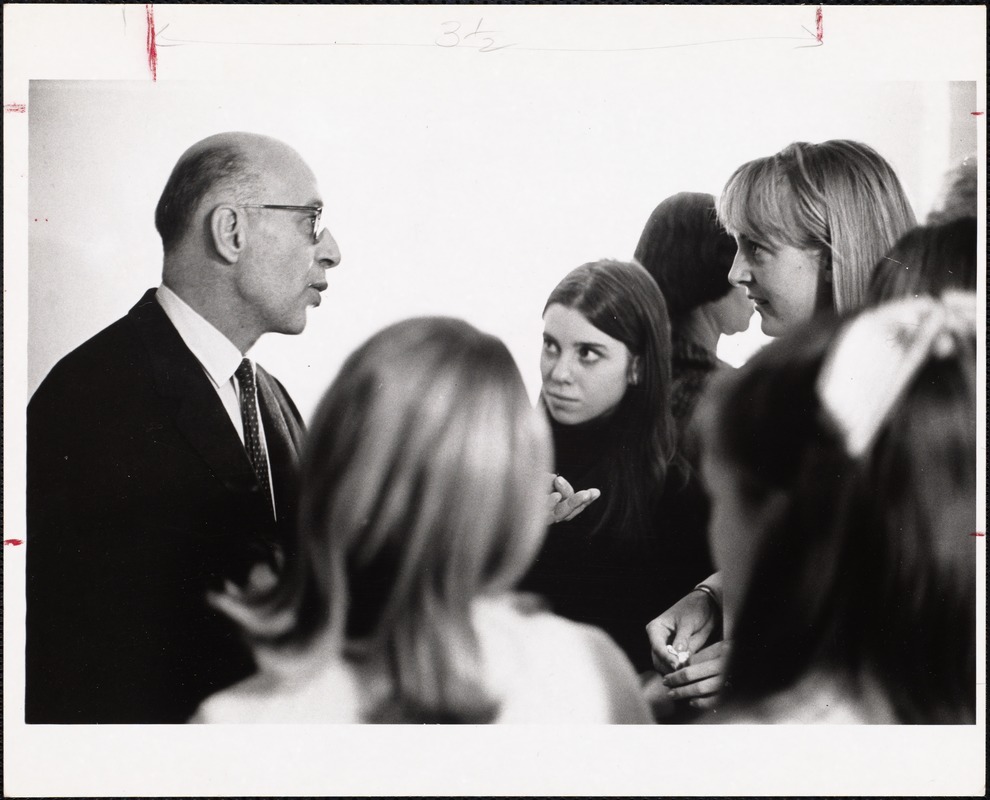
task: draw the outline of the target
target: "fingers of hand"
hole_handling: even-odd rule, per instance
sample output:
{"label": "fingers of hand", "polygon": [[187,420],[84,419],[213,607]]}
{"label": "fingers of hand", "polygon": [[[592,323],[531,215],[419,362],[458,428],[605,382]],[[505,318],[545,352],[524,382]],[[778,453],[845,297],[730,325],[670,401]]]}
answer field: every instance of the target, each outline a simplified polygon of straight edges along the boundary
{"label": "fingers of hand", "polygon": [[654,667],[660,673],[665,675],[678,668],[677,658],[666,649],[674,630],[673,624],[664,614],[647,624],[646,631],[650,642]]}
{"label": "fingers of hand", "polygon": [[690,700],[688,704],[694,708],[705,709],[709,709],[718,705],[718,697],[714,695],[712,696],[697,698]]}
{"label": "fingers of hand", "polygon": [[692,664],[698,664],[717,659],[721,659],[726,657],[731,649],[731,642],[723,640],[709,646],[697,652],[692,658]]}
{"label": "fingers of hand", "polygon": [[598,490],[582,490],[563,502],[572,509],[563,519],[566,521],[572,519],[585,510],[600,494]]}
{"label": "fingers of hand", "polygon": [[715,625],[715,619],[711,612],[711,608],[703,595],[700,604],[695,601],[695,595],[689,595],[676,606],[677,633],[672,643],[675,649],[689,651],[693,653],[703,647]]}
{"label": "fingers of hand", "polygon": [[715,659],[697,664],[693,663],[668,675],[664,680],[667,685],[673,687],[681,687],[701,680],[720,675],[724,665],[721,660]]}
{"label": "fingers of hand", "polygon": [[724,676],[717,675],[682,686],[671,689],[670,695],[676,699],[692,699],[702,697],[706,697],[718,693],[721,689],[724,682]]}
{"label": "fingers of hand", "polygon": [[663,683],[660,675],[654,675],[651,679],[646,681],[642,687],[644,698],[651,709],[655,720],[660,721],[672,715],[677,709],[677,705],[668,688]]}
{"label": "fingers of hand", "polygon": [[554,479],[553,488],[561,493],[562,497],[566,500],[574,495],[574,489],[566,479],[563,476],[559,475]]}

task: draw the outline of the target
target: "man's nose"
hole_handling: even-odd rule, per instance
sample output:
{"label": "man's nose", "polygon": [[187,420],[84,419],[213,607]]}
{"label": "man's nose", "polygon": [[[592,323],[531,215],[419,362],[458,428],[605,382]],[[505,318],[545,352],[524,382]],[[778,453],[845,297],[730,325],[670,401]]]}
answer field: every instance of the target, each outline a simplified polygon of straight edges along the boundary
{"label": "man's nose", "polygon": [[736,286],[744,286],[752,282],[752,274],[743,256],[738,251],[734,258],[728,277],[729,282]]}
{"label": "man's nose", "polygon": [[317,242],[316,253],[316,261],[321,268],[326,269],[330,269],[338,265],[341,260],[341,255],[337,243],[328,229],[323,229]]}

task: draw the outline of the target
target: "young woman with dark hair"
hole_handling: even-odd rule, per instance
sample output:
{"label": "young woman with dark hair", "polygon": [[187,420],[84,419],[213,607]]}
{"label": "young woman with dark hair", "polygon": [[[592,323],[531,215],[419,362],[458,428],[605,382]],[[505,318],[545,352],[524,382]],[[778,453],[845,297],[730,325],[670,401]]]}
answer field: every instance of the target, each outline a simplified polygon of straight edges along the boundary
{"label": "young woman with dark hair", "polygon": [[550,295],[545,306],[541,404],[549,417],[553,437],[556,477],[554,484],[597,489],[602,495],[578,515],[551,525],[544,546],[520,587],[544,595],[555,611],[566,617],[600,626],[619,644],[639,671],[652,665],[645,624],[708,573],[709,560],[704,537],[704,504],[698,487],[674,455],[674,430],[670,413],[670,333],[664,300],[654,279],[638,264],[604,260],[580,266],[565,277]]}
{"label": "young woman with dark hair", "polygon": [[746,331],[755,308],[743,288],[730,284],[728,277],[736,252],[736,242],[718,223],[714,197],[709,194],[682,192],[665,199],[653,211],[643,231],[634,256],[657,282],[666,301],[671,323],[671,408],[681,444],[699,395],[712,373],[727,366],[716,357],[716,349],[720,336]]}

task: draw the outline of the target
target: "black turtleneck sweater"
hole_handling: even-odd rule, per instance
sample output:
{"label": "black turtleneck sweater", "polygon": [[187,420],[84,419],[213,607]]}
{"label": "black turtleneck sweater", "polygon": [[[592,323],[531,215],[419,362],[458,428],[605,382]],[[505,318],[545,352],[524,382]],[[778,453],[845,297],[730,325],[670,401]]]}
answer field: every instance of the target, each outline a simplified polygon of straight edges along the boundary
{"label": "black turtleneck sweater", "polygon": [[538,556],[518,588],[543,595],[557,614],[602,628],[617,642],[640,672],[653,667],[645,625],[685,595],[712,571],[706,537],[707,503],[696,479],[684,468],[672,467],[668,472],[666,488],[653,499],[653,506],[639,531],[617,530],[614,522],[599,528],[609,494],[616,491],[615,478],[606,467],[611,449],[620,441],[621,421],[614,417],[578,426],[563,426],[550,419],[554,442],[556,471],[569,481],[575,490],[598,487],[603,495],[571,521],[552,524]]}

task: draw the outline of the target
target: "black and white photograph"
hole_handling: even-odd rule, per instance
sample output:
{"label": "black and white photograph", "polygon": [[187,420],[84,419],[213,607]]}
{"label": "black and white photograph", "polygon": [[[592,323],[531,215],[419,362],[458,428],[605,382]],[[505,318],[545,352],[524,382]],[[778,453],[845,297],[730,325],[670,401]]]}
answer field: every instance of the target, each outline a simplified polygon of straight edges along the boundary
{"label": "black and white photograph", "polygon": [[275,6],[5,5],[4,100],[4,789],[7,796],[450,795],[965,795],[985,792],[986,6]]}

